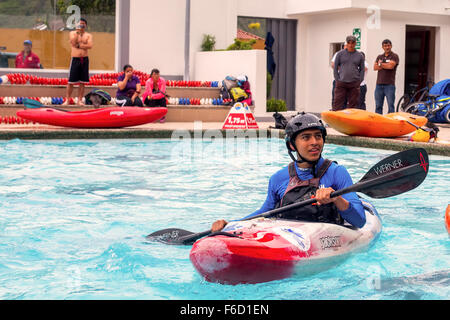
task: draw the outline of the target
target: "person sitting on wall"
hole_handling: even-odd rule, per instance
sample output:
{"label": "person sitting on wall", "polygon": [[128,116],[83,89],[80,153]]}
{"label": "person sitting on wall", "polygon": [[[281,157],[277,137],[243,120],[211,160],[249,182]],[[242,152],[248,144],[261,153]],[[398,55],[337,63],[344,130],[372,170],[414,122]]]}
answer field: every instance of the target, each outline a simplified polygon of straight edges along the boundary
{"label": "person sitting on wall", "polygon": [[154,69],[151,71],[150,78],[146,82],[145,87],[145,91],[143,97],[145,105],[152,107],[156,107],[160,106],[162,107],[166,107],[166,82],[164,78],[160,76],[160,73],[158,69]]}
{"label": "person sitting on wall", "polygon": [[40,60],[38,56],[34,53],[32,51],[32,42],[29,40],[25,40],[23,44],[24,46],[24,50],[22,51],[16,56],[15,65],[16,68],[41,68]]}
{"label": "person sitting on wall", "polygon": [[123,74],[119,75],[117,84],[118,88],[116,95],[116,104],[120,106],[135,106],[142,107],[143,105],[142,101],[139,96],[141,91],[141,84],[139,78],[133,74],[133,67],[127,63],[123,68]]}
{"label": "person sitting on wall", "polygon": [[[143,95],[144,105],[151,107],[167,107],[166,96],[166,81],[160,74],[159,70],[155,68],[151,70],[150,78],[146,82],[145,87],[145,91]],[[161,123],[165,122],[165,117],[160,119]]]}

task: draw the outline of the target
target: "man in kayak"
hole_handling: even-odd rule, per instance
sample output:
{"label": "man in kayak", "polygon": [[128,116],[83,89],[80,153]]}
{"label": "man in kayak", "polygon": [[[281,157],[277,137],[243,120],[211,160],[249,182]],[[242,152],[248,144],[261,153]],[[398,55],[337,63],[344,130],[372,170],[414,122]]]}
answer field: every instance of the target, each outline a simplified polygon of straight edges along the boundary
{"label": "man in kayak", "polygon": [[[302,113],[290,120],[286,126],[286,145],[293,162],[277,172],[270,178],[267,197],[262,207],[253,213],[243,218],[244,219],[266,212],[270,210],[314,197],[317,199],[317,203],[299,208],[288,210],[276,216],[280,218],[307,221],[343,224],[344,220],[357,228],[363,227],[366,222],[364,208],[356,193],[349,193],[336,197],[330,197],[331,192],[351,186],[353,182],[346,168],[321,157],[327,132],[321,120],[314,115]],[[212,224],[211,231],[216,232],[222,230],[228,222],[224,220],[217,220]],[[297,159],[292,153],[297,153]]]}

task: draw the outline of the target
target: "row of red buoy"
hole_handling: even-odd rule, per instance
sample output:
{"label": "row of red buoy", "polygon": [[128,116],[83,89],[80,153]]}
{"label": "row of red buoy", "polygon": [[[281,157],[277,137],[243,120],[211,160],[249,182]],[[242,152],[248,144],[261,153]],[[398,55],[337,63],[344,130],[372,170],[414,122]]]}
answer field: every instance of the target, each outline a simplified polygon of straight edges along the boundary
{"label": "row of red buoy", "polygon": [[[21,73],[11,73],[4,76],[0,77],[0,83],[20,84],[43,85],[67,85],[69,79],[65,78],[48,78],[42,77]],[[102,86],[113,86],[117,85],[117,80],[120,75],[123,75],[123,70],[122,72],[108,73],[101,73],[92,75],[89,79],[89,85]],[[208,81],[166,80],[167,87],[219,87],[219,81]],[[151,74],[134,69],[133,74],[138,77],[142,85],[144,85],[149,78]]]}
{"label": "row of red buoy", "polygon": [[216,81],[194,81],[188,80],[190,81],[184,80],[167,80],[165,84],[169,87],[218,87],[220,82]]}
{"label": "row of red buoy", "polygon": [[19,73],[14,73],[12,74],[7,74],[6,76],[8,80],[9,83],[14,84],[26,84],[26,83],[42,85],[67,85],[69,79],[65,78],[47,78],[35,76],[27,74]]}
{"label": "row of red buoy", "polygon": [[13,116],[3,116],[5,117],[0,116],[0,124],[34,124],[36,123],[19,117]]}

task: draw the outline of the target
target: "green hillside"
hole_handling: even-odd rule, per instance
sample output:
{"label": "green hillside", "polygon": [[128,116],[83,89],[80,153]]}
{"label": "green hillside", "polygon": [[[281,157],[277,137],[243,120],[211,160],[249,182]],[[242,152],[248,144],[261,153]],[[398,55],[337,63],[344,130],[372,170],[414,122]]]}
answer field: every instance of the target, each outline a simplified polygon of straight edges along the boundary
{"label": "green hillside", "polygon": [[53,20],[58,20],[66,21],[72,13],[67,13],[67,8],[71,5],[78,5],[81,9],[81,15],[88,19],[89,30],[103,32],[115,32],[115,0],[0,0],[0,28],[31,28],[38,23],[38,21],[46,23]]}
{"label": "green hillside", "polygon": [[56,14],[66,14],[67,7],[71,5],[78,5],[84,14],[93,15],[115,15],[115,0],[0,0],[0,13],[7,15],[35,15],[41,13],[51,13],[55,10]]}

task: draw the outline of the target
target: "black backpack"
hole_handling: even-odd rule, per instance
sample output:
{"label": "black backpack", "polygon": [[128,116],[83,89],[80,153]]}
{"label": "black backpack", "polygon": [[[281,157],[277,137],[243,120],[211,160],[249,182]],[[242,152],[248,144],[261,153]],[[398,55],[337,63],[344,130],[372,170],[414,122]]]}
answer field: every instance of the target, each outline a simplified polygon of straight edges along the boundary
{"label": "black backpack", "polygon": [[[224,87],[222,86],[220,89],[220,95],[223,100],[230,99],[232,99],[230,92]],[[233,103],[231,101],[227,103],[223,103],[226,105]]]}
{"label": "black backpack", "polygon": [[101,105],[107,105],[111,101],[111,97],[109,93],[105,91],[100,89],[94,88],[93,90],[86,95],[85,96],[85,101],[87,105],[93,105],[97,108]]}
{"label": "black backpack", "polygon": [[273,116],[275,120],[275,128],[280,129],[285,129],[286,126],[288,122],[286,118],[281,114],[277,112],[276,111],[273,115]]}

